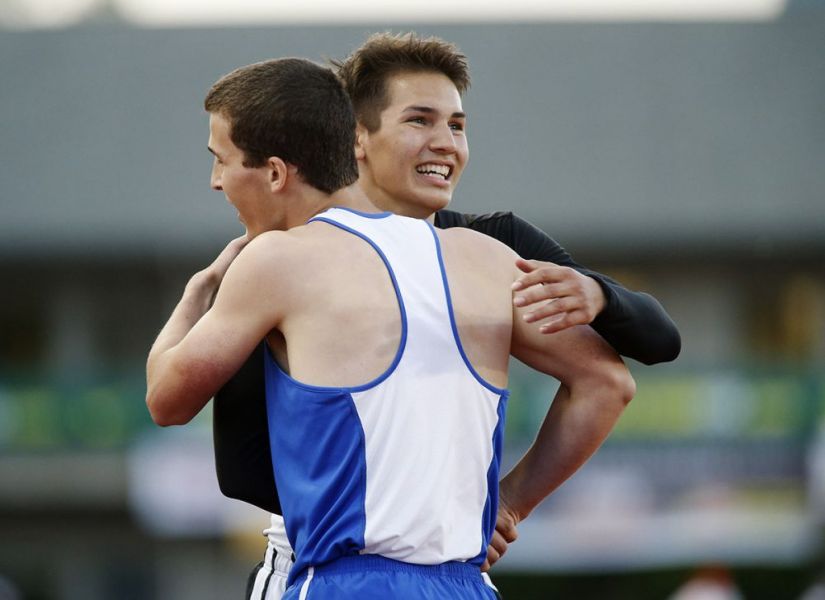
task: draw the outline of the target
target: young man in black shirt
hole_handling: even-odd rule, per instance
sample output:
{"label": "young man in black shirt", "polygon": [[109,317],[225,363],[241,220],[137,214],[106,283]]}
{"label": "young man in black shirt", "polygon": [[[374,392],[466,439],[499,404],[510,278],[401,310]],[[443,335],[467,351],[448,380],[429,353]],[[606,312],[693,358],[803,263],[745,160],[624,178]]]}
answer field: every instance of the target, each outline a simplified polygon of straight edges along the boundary
{"label": "young man in black shirt", "polygon": [[[466,59],[454,47],[439,40],[381,34],[373,37],[337,67],[353,101],[358,121],[356,150],[359,166],[359,184],[379,208],[410,216],[433,219],[437,228],[468,227],[500,240],[528,260],[518,263],[526,275],[514,301],[535,306],[533,318],[547,335],[574,325],[589,324],[619,353],[647,364],[673,360],[681,349],[678,330],[657,301],[647,294],[631,291],[603,275],[588,270],[575,263],[566,251],[545,233],[509,212],[469,215],[446,210],[467,159],[463,112],[440,114],[434,90],[442,89],[459,97],[469,85]],[[272,470],[263,387],[263,355],[260,349],[249,358],[240,372],[214,398],[214,432],[217,473],[223,493],[274,513],[265,560],[250,577],[248,598],[277,600],[291,560]],[[561,444],[555,454],[556,469],[541,486],[541,499],[562,483],[597,449],[611,428],[574,417],[576,412],[560,400],[554,401],[536,444]],[[503,497],[499,531],[489,551],[489,563],[495,562],[515,535],[515,525],[530,509],[508,512]],[[558,431],[565,429],[565,442],[559,441]],[[518,477],[516,470],[506,477]]]}

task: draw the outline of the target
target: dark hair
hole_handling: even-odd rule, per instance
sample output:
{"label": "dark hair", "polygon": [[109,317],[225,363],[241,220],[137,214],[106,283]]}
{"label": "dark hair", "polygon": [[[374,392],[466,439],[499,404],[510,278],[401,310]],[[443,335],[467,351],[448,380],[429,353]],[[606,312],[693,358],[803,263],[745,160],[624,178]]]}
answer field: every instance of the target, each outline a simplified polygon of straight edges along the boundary
{"label": "dark hair", "polygon": [[387,80],[392,76],[402,72],[433,72],[442,73],[450,79],[461,95],[471,86],[467,59],[455,45],[435,37],[422,38],[413,32],[402,34],[378,33],[369,37],[364,44],[342,61],[332,61],[352,101],[358,121],[370,131],[376,131],[380,126],[380,114],[388,105]]}
{"label": "dark hair", "polygon": [[209,91],[203,103],[207,112],[220,114],[230,122],[231,140],[244,154],[244,167],[262,167],[269,157],[276,156],[295,166],[306,183],[328,194],[357,181],[358,173],[354,152],[355,119],[351,103],[339,80],[331,70],[303,59],[285,58],[255,63],[235,70],[218,80]]}

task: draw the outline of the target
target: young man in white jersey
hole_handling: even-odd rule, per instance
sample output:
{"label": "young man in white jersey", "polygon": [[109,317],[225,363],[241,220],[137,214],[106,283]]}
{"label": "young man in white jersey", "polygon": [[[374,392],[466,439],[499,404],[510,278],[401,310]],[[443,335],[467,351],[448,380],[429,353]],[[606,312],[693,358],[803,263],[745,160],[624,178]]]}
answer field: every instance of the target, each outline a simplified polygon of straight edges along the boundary
{"label": "young man in white jersey", "polygon": [[[498,497],[498,464],[509,352],[561,380],[569,394],[607,395],[612,402],[579,416],[608,432],[633,392],[632,380],[616,354],[588,327],[546,336],[524,319],[524,310],[512,308],[511,286],[520,276],[513,252],[489,238],[461,229],[437,233],[424,222],[378,213],[356,186],[352,152],[354,121],[343,90],[330,72],[305,61],[289,59],[254,65],[232,73],[214,87],[205,103],[210,114],[210,148],[216,157],[212,186],[223,190],[248,230],[246,238],[233,241],[209,268],[195,275],[151,351],[147,365],[147,402],[154,419],[162,425],[188,422],[239,367],[262,337],[269,349],[267,402],[279,417],[270,422],[275,471],[297,560],[285,598],[492,598],[478,571],[493,533]],[[505,482],[508,504],[524,516],[546,493],[546,460],[554,448],[542,447],[521,463]],[[427,493],[410,493],[409,472],[417,473]]]}
{"label": "young man in white jersey", "polygon": [[[660,305],[648,295],[628,290],[609,278],[577,266],[565,251],[544,233],[509,213],[470,216],[446,210],[468,158],[461,96],[470,83],[466,57],[451,44],[438,39],[406,35],[375,34],[338,66],[338,73],[355,105],[358,124],[357,152],[361,186],[376,206],[403,215],[434,219],[436,227],[469,227],[500,240],[526,258],[539,258],[556,264],[522,263],[526,270],[534,269],[524,283],[545,283],[525,290],[527,303],[556,298],[541,310],[552,309],[555,318],[544,331],[551,332],[577,324],[594,322],[594,328],[620,352],[646,363],[672,359],[678,351],[678,331]],[[247,592],[248,600],[277,600],[284,586],[292,555],[284,530],[269,450],[258,447],[266,442],[262,352],[257,350],[241,371],[215,398],[214,415],[216,461],[219,482],[225,494],[251,503],[273,513],[265,557],[251,575]],[[601,442],[607,432],[597,424],[571,417],[575,413],[565,408],[598,406],[603,399],[578,396],[573,403],[556,402],[541,441],[564,439],[555,449],[553,464],[556,472],[548,471],[545,493],[550,493],[577,469]],[[490,550],[490,564],[495,561],[515,535],[514,520],[502,514],[501,531]]]}

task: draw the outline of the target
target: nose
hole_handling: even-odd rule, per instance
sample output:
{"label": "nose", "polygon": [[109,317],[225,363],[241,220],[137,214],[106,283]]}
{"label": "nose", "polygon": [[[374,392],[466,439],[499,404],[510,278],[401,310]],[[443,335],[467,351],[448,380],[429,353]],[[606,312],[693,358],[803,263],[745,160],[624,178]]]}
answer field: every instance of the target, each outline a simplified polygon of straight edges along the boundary
{"label": "nose", "polygon": [[212,169],[210,177],[210,186],[212,190],[218,191],[222,191],[221,176],[221,171],[220,166],[217,161],[217,159],[214,159]]}
{"label": "nose", "polygon": [[434,152],[445,154],[452,154],[457,152],[457,146],[453,130],[446,122],[434,128],[433,135],[431,140],[430,147]]}

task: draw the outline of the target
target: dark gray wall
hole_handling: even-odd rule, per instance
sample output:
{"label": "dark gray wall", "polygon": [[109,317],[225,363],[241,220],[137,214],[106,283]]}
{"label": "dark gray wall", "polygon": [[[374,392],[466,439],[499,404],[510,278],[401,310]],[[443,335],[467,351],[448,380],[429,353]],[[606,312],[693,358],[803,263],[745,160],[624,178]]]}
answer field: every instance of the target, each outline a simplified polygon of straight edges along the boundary
{"label": "dark gray wall", "polygon": [[[466,98],[472,157],[453,206],[468,212],[512,208],[579,252],[631,254],[635,256],[727,248],[754,253],[768,242],[788,252],[825,250],[825,18],[816,15],[763,24],[567,24],[417,27],[418,32],[439,35],[458,43],[470,58],[475,83]],[[0,46],[0,258],[22,254],[123,256],[212,251],[241,228],[222,196],[208,189],[207,119],[200,106],[204,93],[217,77],[237,66],[273,56],[340,57],[358,45],[374,27],[305,27],[216,30],[142,30],[110,27],[46,32],[1,32]]]}

